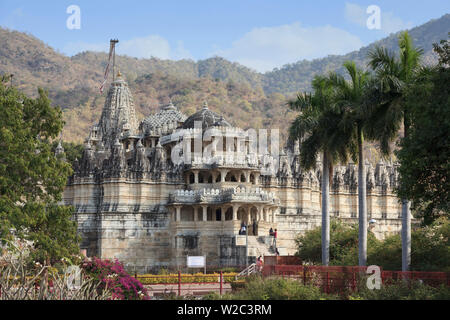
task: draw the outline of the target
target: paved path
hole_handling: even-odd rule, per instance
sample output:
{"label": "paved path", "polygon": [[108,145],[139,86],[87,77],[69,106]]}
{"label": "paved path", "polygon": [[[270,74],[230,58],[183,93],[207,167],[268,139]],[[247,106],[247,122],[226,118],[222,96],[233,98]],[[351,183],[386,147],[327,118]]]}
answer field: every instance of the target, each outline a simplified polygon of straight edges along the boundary
{"label": "paved path", "polygon": [[[200,296],[205,295],[212,292],[220,293],[220,283],[192,284],[181,283],[181,295],[184,296],[190,295],[191,296]],[[148,291],[148,295],[156,297],[172,293],[178,295],[178,284],[156,284],[154,285],[145,285]],[[231,284],[227,283],[223,283],[222,293],[231,292]]]}

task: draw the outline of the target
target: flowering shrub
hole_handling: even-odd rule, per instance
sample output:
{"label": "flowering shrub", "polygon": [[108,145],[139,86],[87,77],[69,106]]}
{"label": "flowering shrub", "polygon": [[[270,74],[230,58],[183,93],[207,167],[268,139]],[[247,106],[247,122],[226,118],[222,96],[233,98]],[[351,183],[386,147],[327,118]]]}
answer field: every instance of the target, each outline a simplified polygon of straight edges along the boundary
{"label": "flowering shrub", "polygon": [[106,259],[100,259],[95,257],[93,258],[87,258],[82,264],[82,268],[90,275],[100,280],[104,288],[108,288],[112,293],[112,299],[121,300],[145,300],[149,299],[147,291],[140,282],[126,272],[123,266],[117,259],[113,261]]}
{"label": "flowering shrub", "polygon": [[[138,275],[139,281],[144,284],[173,284],[178,283],[178,274],[172,274],[158,275],[144,274],[146,275]],[[195,274],[181,274],[181,283],[215,283],[219,282],[220,273],[216,273],[210,274],[197,273]],[[226,283],[234,281],[237,273],[233,272],[228,273],[223,273],[223,282]]]}

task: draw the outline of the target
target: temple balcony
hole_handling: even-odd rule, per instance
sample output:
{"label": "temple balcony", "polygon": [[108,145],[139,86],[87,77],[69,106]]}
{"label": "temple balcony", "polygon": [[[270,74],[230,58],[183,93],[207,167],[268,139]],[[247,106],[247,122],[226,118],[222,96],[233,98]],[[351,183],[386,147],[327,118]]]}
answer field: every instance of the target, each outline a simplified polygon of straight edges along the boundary
{"label": "temple balcony", "polygon": [[[275,213],[279,206],[272,203],[254,202],[231,202],[223,204],[219,203],[201,203],[197,204],[187,203],[168,203],[168,207],[171,219],[170,226],[175,229],[174,232],[194,230],[205,232],[211,232],[212,229],[222,233],[239,234],[244,224],[249,228],[249,235],[266,235],[271,227],[276,229],[275,217]],[[219,195],[214,192],[214,197]],[[184,200],[193,200],[187,198]],[[216,198],[215,201],[221,201]]]}
{"label": "temple balcony", "polygon": [[270,204],[275,205],[279,202],[275,197],[274,193],[270,193],[260,188],[256,188],[234,187],[236,188],[220,189],[211,189],[189,190],[177,190],[169,194],[169,204],[224,204],[233,202],[255,204]]}

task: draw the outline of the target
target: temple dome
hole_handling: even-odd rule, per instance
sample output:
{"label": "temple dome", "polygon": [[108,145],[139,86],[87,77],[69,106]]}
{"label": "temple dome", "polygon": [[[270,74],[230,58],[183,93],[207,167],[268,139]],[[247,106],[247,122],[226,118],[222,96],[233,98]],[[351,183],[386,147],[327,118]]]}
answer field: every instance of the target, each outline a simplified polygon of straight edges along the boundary
{"label": "temple dome", "polygon": [[209,127],[220,126],[231,127],[230,123],[224,119],[224,117],[210,110],[209,109],[207,103],[205,102],[202,109],[192,115],[183,123],[183,129],[194,128],[196,120],[197,121],[202,123],[202,129],[204,130]]}
{"label": "temple dome", "polygon": [[185,121],[187,117],[181,112],[171,103],[167,104],[169,105],[163,107],[158,113],[149,116],[142,121],[141,125],[141,129],[145,132],[149,132],[158,128],[164,127],[164,125],[169,126],[169,124],[172,124],[174,129],[181,123]]}

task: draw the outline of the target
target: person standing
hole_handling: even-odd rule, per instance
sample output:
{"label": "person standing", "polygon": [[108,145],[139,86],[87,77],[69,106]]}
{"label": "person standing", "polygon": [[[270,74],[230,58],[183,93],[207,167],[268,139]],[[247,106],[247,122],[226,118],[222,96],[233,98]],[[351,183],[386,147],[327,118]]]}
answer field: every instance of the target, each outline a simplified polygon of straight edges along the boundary
{"label": "person standing", "polygon": [[275,229],[273,233],[273,238],[274,236],[273,242],[273,246],[276,250],[277,240],[277,229]]}
{"label": "person standing", "polygon": [[257,224],[256,220],[253,220],[253,235],[256,236],[257,236]]}

